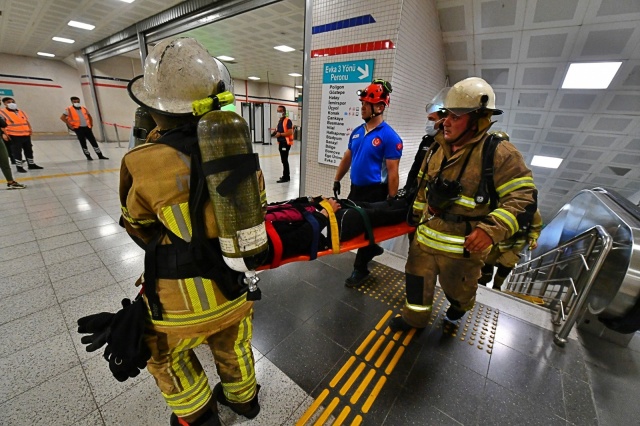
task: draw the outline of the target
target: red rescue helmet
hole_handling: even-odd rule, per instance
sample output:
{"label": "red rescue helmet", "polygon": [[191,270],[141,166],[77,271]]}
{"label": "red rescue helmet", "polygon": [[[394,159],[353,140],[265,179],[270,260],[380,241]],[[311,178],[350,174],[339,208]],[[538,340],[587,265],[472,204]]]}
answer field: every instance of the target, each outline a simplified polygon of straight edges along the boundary
{"label": "red rescue helmet", "polygon": [[379,79],[374,79],[370,85],[366,89],[357,91],[357,93],[361,101],[367,102],[373,104],[383,103],[387,106],[389,106],[390,98],[390,94],[392,91],[391,84],[385,80]]}

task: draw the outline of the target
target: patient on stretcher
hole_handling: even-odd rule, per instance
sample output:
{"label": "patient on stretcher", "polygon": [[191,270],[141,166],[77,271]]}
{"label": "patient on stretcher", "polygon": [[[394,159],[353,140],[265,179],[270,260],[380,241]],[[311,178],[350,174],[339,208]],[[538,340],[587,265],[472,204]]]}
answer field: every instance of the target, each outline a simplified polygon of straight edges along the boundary
{"label": "patient on stretcher", "polygon": [[309,255],[311,259],[315,259],[317,253],[331,248],[335,238],[337,243],[347,241],[362,234],[373,239],[372,228],[404,223],[408,209],[408,201],[404,198],[371,203],[365,202],[356,202],[346,199],[336,200],[332,198],[326,199],[321,197],[313,198],[302,197],[297,199],[279,203],[274,203],[267,206],[266,220],[269,237],[270,252],[268,263],[272,263],[274,253],[281,253],[282,259],[302,255]]}

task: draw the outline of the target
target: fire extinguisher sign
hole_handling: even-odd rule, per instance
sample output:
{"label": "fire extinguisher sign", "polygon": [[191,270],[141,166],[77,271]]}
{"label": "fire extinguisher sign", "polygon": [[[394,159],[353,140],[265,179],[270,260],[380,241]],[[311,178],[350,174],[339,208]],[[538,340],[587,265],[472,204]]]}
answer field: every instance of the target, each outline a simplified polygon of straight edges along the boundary
{"label": "fire extinguisher sign", "polygon": [[321,110],[320,132],[318,156],[318,162],[337,166],[347,148],[349,137],[354,128],[363,123],[360,117],[360,102],[356,92],[365,88],[372,81],[374,69],[374,59],[330,63],[324,63],[323,68],[323,80]]}

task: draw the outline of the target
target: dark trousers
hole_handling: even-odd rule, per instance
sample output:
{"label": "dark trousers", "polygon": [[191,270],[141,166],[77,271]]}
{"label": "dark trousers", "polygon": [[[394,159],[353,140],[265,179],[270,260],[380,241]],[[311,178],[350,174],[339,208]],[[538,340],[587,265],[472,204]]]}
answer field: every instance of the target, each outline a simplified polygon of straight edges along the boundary
{"label": "dark trousers", "polygon": [[284,142],[279,142],[279,147],[278,147],[283,168],[283,172],[282,177],[285,179],[290,179],[290,171],[288,159],[289,153],[291,146]]}
{"label": "dark trousers", "polygon": [[86,141],[88,139],[93,148],[97,148],[98,146],[97,142],[91,128],[87,127],[80,127],[74,130],[82,148],[84,152],[87,150],[87,146]]}
{"label": "dark trousers", "polygon": [[[357,201],[376,202],[386,200],[388,193],[388,186],[385,182],[384,184],[371,185],[365,186],[351,185],[351,189],[348,197],[350,200]],[[380,252],[381,247],[376,244],[358,249],[354,265],[354,269],[363,272],[368,271],[368,263],[374,258],[376,254]]]}
{"label": "dark trousers", "polygon": [[18,166],[22,165],[18,162],[22,162],[22,153],[24,150],[25,158],[28,159],[33,159],[33,149],[30,136],[10,136],[11,140],[10,146],[12,155],[16,161],[16,163]]}

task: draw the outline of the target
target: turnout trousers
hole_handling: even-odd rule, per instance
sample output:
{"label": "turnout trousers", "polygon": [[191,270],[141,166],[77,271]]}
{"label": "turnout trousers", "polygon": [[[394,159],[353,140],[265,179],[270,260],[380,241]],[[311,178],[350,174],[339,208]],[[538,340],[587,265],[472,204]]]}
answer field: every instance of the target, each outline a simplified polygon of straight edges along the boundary
{"label": "turnout trousers", "polygon": [[187,338],[176,330],[176,333],[149,330],[145,340],[153,354],[147,365],[147,369],[154,377],[168,405],[176,415],[188,421],[192,421],[213,407],[215,403],[210,385],[202,365],[194,352],[195,347],[205,343],[212,352],[217,372],[228,400],[232,402],[243,402],[251,400],[256,392],[256,382],[254,366],[254,359],[251,347],[253,310],[250,310],[241,320],[220,330],[213,330],[210,334],[200,333]]}
{"label": "turnout trousers", "polygon": [[410,246],[408,259],[405,267],[406,281],[406,300],[402,312],[403,320],[413,327],[422,328],[427,326],[431,315],[437,280],[450,303],[460,310],[467,311],[473,308],[482,267],[488,250],[482,253],[473,254],[468,258],[448,256],[439,251],[430,249],[421,244],[414,238]]}

